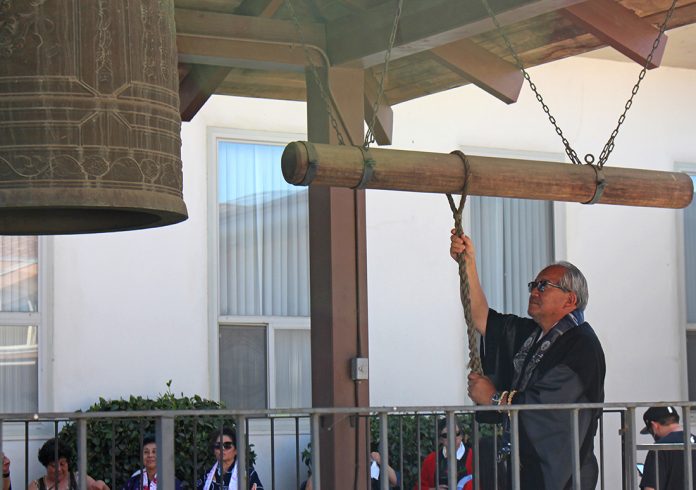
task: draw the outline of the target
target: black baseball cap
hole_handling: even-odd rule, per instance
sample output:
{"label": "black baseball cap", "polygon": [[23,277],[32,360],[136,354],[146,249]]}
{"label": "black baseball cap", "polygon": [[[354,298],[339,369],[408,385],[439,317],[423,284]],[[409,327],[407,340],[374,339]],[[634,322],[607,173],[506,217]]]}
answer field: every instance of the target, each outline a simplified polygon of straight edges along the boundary
{"label": "black baseball cap", "polygon": [[645,426],[640,432],[642,434],[648,434],[649,432],[650,422],[658,422],[668,417],[674,417],[678,423],[679,421],[679,416],[678,412],[674,407],[670,406],[663,406],[659,407],[651,407],[644,413],[643,418]]}

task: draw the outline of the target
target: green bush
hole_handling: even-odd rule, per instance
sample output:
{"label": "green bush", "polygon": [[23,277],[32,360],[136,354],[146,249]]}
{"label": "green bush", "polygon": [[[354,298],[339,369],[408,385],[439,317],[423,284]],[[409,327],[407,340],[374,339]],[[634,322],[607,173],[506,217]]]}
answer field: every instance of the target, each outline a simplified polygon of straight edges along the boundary
{"label": "green bush", "polygon": [[[142,467],[140,451],[141,434],[155,436],[155,419],[130,419],[106,419],[87,421],[87,442],[88,466],[89,474],[95,478],[102,479],[113,489],[121,488],[132,473]],[[208,441],[209,434],[214,430],[219,430],[221,424],[232,428],[236,427],[233,419],[221,417],[189,417],[184,416],[175,418],[175,454],[176,476],[190,488],[195,488],[195,478],[201,478],[212,462]],[[196,396],[188,397],[182,394],[178,397],[171,392],[171,381],[168,381],[166,392],[155,399],[144,398],[140,396],[131,396],[127,399],[111,400],[100,398],[98,402],[89,407],[88,412],[141,411],[150,410],[199,410],[224,408],[222,404]],[[75,450],[77,446],[77,425],[69,422],[61,431],[58,437]],[[248,458],[252,465],[255,461],[255,453],[250,449]],[[71,467],[76,468],[76,461],[71,461]]]}

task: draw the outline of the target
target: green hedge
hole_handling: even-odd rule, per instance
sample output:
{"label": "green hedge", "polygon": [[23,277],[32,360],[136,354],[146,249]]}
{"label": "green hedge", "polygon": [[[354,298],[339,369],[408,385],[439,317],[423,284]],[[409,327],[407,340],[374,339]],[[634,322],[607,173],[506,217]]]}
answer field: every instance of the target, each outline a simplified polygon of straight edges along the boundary
{"label": "green hedge", "polygon": [[[155,436],[155,419],[102,419],[88,422],[87,452],[88,456],[88,471],[91,476],[103,480],[113,489],[121,488],[131,474],[142,467],[140,451],[141,434]],[[177,477],[190,488],[195,488],[195,478],[200,478],[211,464],[212,457],[208,444],[208,435],[214,430],[219,430],[221,424],[232,428],[236,426],[232,419],[220,417],[177,417],[175,421],[175,461]],[[98,402],[89,407],[88,412],[138,411],[153,410],[199,410],[224,408],[222,404],[196,396],[188,397],[182,394],[178,397],[171,392],[171,380],[167,385],[167,391],[154,399],[132,396],[127,399],[111,400],[100,398]],[[61,431],[59,437],[75,450],[77,445],[77,425],[69,422]],[[249,457],[252,464],[255,460],[255,453],[250,449]],[[72,461],[71,467],[76,468],[76,461]]]}

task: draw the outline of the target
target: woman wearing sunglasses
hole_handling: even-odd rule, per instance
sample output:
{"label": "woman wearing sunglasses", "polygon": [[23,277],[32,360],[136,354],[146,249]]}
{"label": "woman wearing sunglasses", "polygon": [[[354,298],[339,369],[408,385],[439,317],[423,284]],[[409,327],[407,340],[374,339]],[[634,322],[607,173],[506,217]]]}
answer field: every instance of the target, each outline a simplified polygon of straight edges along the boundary
{"label": "woman wearing sunglasses", "polygon": [[[237,449],[236,444],[236,435],[235,430],[225,427],[221,431],[217,430],[211,433],[210,440],[210,446],[215,458],[215,462],[209,471],[197,483],[197,490],[236,490],[238,486]],[[251,464],[248,467],[248,486],[249,490],[265,490],[257,473]]]}

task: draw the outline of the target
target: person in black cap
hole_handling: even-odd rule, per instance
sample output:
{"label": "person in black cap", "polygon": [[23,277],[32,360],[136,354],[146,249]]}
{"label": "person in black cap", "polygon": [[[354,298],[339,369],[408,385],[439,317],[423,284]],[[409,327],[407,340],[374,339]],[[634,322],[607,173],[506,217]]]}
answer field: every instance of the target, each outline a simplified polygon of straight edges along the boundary
{"label": "person in black cap", "polygon": [[[645,461],[643,476],[640,483],[640,488],[644,490],[684,490],[684,452],[680,450],[666,450],[657,452],[657,472],[655,466],[656,451],[649,451]],[[684,443],[684,432],[679,422],[680,418],[676,409],[670,405],[662,407],[650,407],[643,416],[645,426],[639,433],[644,434],[651,434],[657,444],[678,443]],[[694,477],[693,481],[696,481],[696,465],[692,465],[692,470]],[[696,451],[692,451],[692,461],[696,462]],[[696,438],[691,434],[691,442],[696,444]]]}

